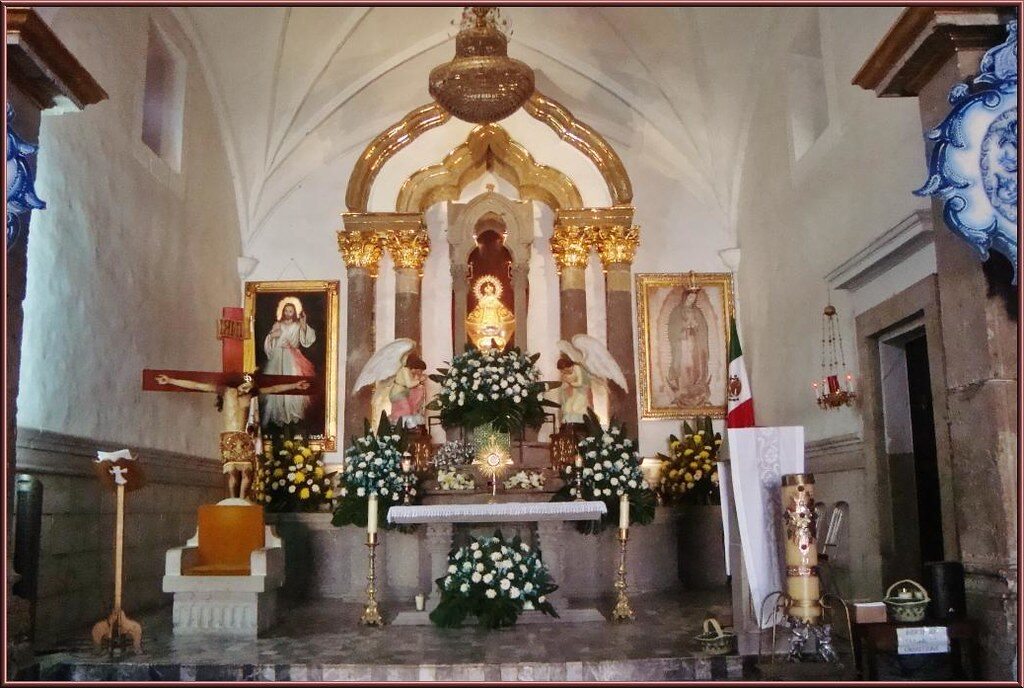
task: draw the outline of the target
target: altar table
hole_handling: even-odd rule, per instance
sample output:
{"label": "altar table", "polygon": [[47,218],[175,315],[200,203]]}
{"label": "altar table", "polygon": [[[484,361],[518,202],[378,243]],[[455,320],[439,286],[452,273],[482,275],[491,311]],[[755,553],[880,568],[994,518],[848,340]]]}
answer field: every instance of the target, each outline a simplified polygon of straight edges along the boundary
{"label": "altar table", "polygon": [[[396,506],[388,509],[387,522],[398,524],[425,524],[432,581],[444,576],[447,572],[449,551],[453,548],[454,523],[488,524],[493,523],[537,523],[537,541],[532,546],[542,546],[542,560],[556,584],[563,580],[565,565],[564,539],[558,537],[559,530],[566,521],[597,520],[607,513],[607,506],[602,501],[576,501],[572,502],[521,502]],[[429,623],[428,615],[440,602],[440,592],[432,585],[424,612],[400,612],[393,622],[396,625],[417,625]],[[560,596],[557,591],[550,597],[562,619],[573,622],[606,620],[596,609],[557,609]]]}

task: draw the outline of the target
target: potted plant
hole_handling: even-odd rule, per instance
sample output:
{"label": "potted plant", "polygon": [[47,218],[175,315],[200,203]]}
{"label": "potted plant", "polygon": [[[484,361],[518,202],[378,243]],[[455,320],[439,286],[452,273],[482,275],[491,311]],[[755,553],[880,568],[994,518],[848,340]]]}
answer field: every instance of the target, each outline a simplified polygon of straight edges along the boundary
{"label": "potted plant", "polygon": [[660,488],[665,501],[675,507],[678,542],[679,578],[687,587],[706,588],[724,586],[726,582],[724,535],[717,461],[718,454],[722,441],[720,433],[714,432],[710,416],[694,419],[692,425],[684,420],[681,438],[671,434],[668,441],[668,456],[663,457]]}

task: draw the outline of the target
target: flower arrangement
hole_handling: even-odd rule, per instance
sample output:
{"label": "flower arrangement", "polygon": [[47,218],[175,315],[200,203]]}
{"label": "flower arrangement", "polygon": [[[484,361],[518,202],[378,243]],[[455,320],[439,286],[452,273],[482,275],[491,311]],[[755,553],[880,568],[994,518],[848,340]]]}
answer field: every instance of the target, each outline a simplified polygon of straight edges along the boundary
{"label": "flower arrangement", "polygon": [[[418,498],[416,474],[411,471],[406,434],[403,428],[391,425],[386,414],[382,413],[377,432],[373,433],[367,420],[364,435],[355,439],[353,443],[345,452],[345,466],[340,476],[337,504],[332,521],[334,526],[354,525],[363,527],[367,525],[368,500],[370,494],[377,494],[381,513],[386,514],[388,507],[404,503],[407,494],[411,503]],[[382,517],[382,528],[390,527]]]}
{"label": "flower arrangement", "polygon": [[[561,473],[566,485],[554,495],[552,501],[567,501],[579,498],[604,501],[609,509],[600,521],[577,521],[577,529],[585,533],[597,533],[612,523],[619,522],[619,503],[622,495],[628,495],[630,502],[630,523],[645,525],[654,520],[656,497],[641,472],[637,441],[627,437],[621,425],[612,419],[606,431],[592,409],[588,409],[584,422],[583,438],[578,442],[578,458],[574,463],[563,466]],[[583,495],[578,495],[577,472],[581,473],[578,480]]]}
{"label": "flower arrangement", "polygon": [[429,378],[440,384],[440,391],[426,408],[439,411],[443,427],[460,427],[471,429],[490,424],[496,429],[505,432],[518,431],[525,427],[539,428],[544,420],[544,407],[558,405],[542,397],[546,387],[535,364],[540,354],[528,356],[517,348],[501,351],[493,348],[482,351],[468,344],[464,352],[454,357],[450,367],[441,369]]}
{"label": "flower arrangement", "polygon": [[684,421],[681,439],[671,434],[669,438],[669,456],[665,458],[661,473],[661,490],[666,501],[676,504],[720,504],[721,499],[717,466],[717,458],[722,442],[721,434],[714,432],[710,416],[694,419],[694,426]]}
{"label": "flower arrangement", "polygon": [[263,439],[263,455],[254,477],[253,494],[256,501],[263,504],[268,512],[318,511],[322,505],[329,505],[334,496],[332,475],[326,472],[322,452],[313,450],[303,436],[298,434],[289,439],[284,436],[272,436]]}
{"label": "flower arrangement", "polygon": [[442,469],[438,471],[437,478],[438,484],[440,489],[446,491],[463,491],[474,490],[476,486],[475,480],[469,475],[453,470]]}
{"label": "flower arrangement", "polygon": [[462,439],[456,439],[443,444],[434,455],[432,461],[436,469],[449,471],[469,465],[475,457],[475,449],[469,441]]}
{"label": "flower arrangement", "polygon": [[543,489],[545,482],[545,477],[541,472],[533,471],[521,470],[503,482],[504,489],[539,490]]}
{"label": "flower arrangement", "polygon": [[471,544],[453,550],[449,553],[447,574],[436,580],[441,592],[441,600],[430,616],[431,621],[440,627],[459,627],[470,613],[475,615],[483,626],[491,629],[514,625],[522,611],[537,610],[557,618],[557,614],[547,598],[557,588],[542,562],[539,550],[534,550],[516,536],[507,542],[498,530],[493,536],[476,538]]}

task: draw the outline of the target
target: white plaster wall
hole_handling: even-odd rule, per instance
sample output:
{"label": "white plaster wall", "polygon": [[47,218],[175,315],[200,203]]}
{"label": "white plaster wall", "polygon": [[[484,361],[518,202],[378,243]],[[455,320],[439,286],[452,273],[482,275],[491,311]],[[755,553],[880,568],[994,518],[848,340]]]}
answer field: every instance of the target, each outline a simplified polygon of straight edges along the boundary
{"label": "white plaster wall", "polygon": [[[901,8],[786,8],[793,21],[782,27],[759,63],[759,90],[752,116],[742,180],[737,227],[743,257],[739,271],[740,327],[759,425],[803,425],[808,441],[862,431],[860,409],[823,412],[816,406],[810,385],[820,370],[820,319],[828,294],[823,276],[926,203],[910,193],[925,180],[923,143],[916,99],[881,99],[849,82],[900,12]],[[784,79],[783,52],[787,46],[786,26],[797,25],[796,12],[819,12],[831,122],[822,136],[797,163],[792,160]],[[853,304],[847,292],[832,293],[831,300],[840,313],[847,366],[857,376]]]}
{"label": "white plaster wall", "polygon": [[[239,284],[235,264],[240,252],[240,236],[231,177],[211,98],[190,44],[165,9],[137,8],[68,8],[46,15],[57,35],[109,94],[109,99],[80,113],[42,117],[37,189],[49,208],[33,215],[28,253],[29,262],[18,416],[18,425],[88,438],[214,457],[219,424],[212,395],[142,393],[141,370],[145,367],[220,370],[220,345],[213,335],[221,306],[239,305]],[[151,17],[187,59],[181,174],[175,173],[142,143],[140,137],[148,27]]]}

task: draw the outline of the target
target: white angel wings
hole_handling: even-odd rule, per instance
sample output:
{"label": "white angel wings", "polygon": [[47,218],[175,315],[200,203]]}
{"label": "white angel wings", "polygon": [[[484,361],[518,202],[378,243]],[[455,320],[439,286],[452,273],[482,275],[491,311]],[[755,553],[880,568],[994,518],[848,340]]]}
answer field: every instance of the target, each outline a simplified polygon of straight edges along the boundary
{"label": "white angel wings", "polygon": [[558,348],[573,361],[580,364],[593,376],[612,381],[624,391],[629,392],[628,384],[622,370],[604,345],[594,337],[584,334],[578,334],[572,337],[571,343],[564,340],[558,341]]}
{"label": "white angel wings", "polygon": [[405,357],[415,346],[416,342],[408,338],[399,338],[382,347],[371,356],[364,366],[356,380],[352,390],[356,392],[367,386],[387,379],[397,374],[404,362]]}

